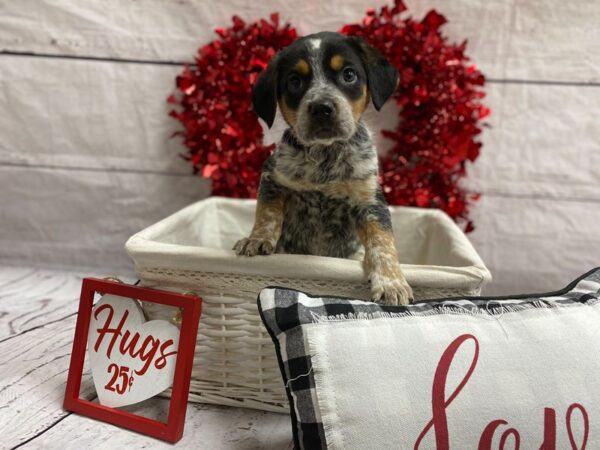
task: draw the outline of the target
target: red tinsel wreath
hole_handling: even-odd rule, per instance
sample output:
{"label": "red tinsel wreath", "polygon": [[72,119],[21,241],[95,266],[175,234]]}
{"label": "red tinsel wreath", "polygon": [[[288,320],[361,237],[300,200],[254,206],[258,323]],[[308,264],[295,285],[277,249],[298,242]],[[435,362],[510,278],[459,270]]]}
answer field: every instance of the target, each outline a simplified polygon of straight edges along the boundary
{"label": "red tinsel wreath", "polygon": [[[465,174],[466,161],[473,161],[478,157],[481,144],[476,139],[481,130],[481,122],[491,111],[481,103],[485,78],[464,54],[466,41],[459,45],[450,44],[439,29],[447,20],[432,9],[421,21],[399,17],[407,9],[401,0],[396,0],[393,7],[383,7],[380,11],[368,10],[361,23],[344,26],[339,32],[362,37],[382,52],[400,70],[400,84],[393,97],[398,106],[399,122],[397,129],[381,131],[394,145],[381,161],[381,182],[389,204],[440,208],[456,220],[466,221],[466,230],[471,231],[474,227],[468,219],[468,203],[478,198],[478,194],[469,194],[460,187],[459,181]],[[298,34],[288,23],[280,27],[277,14],[272,14],[270,19],[247,24],[235,15],[232,28],[215,30],[220,38],[199,49],[195,67],[186,67],[176,82],[181,95],[169,97],[169,101],[182,107],[169,113],[184,125],[185,130],[180,133],[189,151],[186,157],[201,174],[212,179],[213,194],[234,197],[255,197],[262,164],[274,147],[262,145],[263,132],[257,117],[251,109],[251,88],[258,75],[277,51],[293,42]]]}
{"label": "red tinsel wreath", "polygon": [[296,30],[288,24],[280,27],[278,14],[272,14],[269,21],[263,19],[255,23],[247,24],[237,16],[232,16],[233,26],[229,28],[219,28],[215,30],[220,38],[199,49],[193,67],[185,67],[183,73],[175,81],[181,96],[170,95],[168,102],[181,105],[180,109],[171,111],[170,115],[180,121],[185,130],[174,134],[182,136],[189,151],[185,157],[192,163],[195,171],[212,179],[212,193],[216,195],[243,198],[256,196],[262,165],[275,146],[263,146],[263,132],[256,115],[251,108],[251,90],[259,74],[278,51],[292,43],[297,37]]}

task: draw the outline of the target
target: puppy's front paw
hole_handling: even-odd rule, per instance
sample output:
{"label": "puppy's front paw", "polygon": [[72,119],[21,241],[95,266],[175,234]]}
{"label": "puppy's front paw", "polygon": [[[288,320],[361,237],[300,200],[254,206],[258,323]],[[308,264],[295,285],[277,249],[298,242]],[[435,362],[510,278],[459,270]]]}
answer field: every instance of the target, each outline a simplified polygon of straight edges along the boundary
{"label": "puppy's front paw", "polygon": [[407,305],[413,300],[413,294],[412,290],[401,273],[397,276],[391,277],[375,272],[370,276],[372,298],[375,302],[387,305]]}
{"label": "puppy's front paw", "polygon": [[247,238],[244,238],[240,240],[234,245],[233,249],[237,255],[251,256],[260,255],[265,255],[272,254],[275,248],[274,244],[270,239],[256,238],[251,237]]}

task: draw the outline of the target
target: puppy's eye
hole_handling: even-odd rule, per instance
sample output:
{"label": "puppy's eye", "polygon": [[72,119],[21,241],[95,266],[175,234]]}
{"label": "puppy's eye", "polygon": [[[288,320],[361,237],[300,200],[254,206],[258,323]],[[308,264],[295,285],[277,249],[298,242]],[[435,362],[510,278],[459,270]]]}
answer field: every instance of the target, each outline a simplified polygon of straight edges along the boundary
{"label": "puppy's eye", "polygon": [[303,83],[301,78],[298,74],[293,74],[288,77],[287,83],[287,87],[288,89],[291,93],[298,93],[301,91]]}
{"label": "puppy's eye", "polygon": [[349,84],[354,83],[357,79],[357,75],[354,69],[348,67],[343,70],[342,75],[344,82]]}

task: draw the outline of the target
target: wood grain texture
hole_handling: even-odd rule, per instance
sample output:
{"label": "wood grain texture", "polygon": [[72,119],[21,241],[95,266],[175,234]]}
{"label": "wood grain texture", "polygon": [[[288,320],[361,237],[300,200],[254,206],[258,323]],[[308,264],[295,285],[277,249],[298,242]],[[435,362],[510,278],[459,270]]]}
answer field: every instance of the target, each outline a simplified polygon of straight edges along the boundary
{"label": "wood grain texture", "polygon": [[169,138],[178,128],[176,121],[168,117],[170,106],[165,101],[175,84],[175,76],[181,69],[177,67],[74,60],[63,60],[14,56],[2,56],[0,60],[0,104],[12,114],[4,114],[0,119],[0,164],[8,164],[138,171],[178,173],[190,174],[190,166],[179,156],[186,153],[180,138]]}
{"label": "wood grain texture", "polygon": [[[121,246],[129,235],[208,193],[207,183],[184,175],[191,170],[177,155],[183,151],[180,141],[167,138],[179,127],[167,115],[166,99],[182,61],[189,60],[199,45],[214,38],[213,27],[227,24],[234,12],[247,18],[265,16],[277,9],[303,32],[338,28],[342,23],[359,19],[365,6],[363,1],[301,2],[210,2],[142,0],[122,3],[115,0],[73,2],[24,0],[0,3],[0,49],[10,52],[28,52],[88,59],[48,58],[0,55],[0,104],[11,113],[0,116],[0,245],[0,261],[61,265],[78,264],[132,268]],[[497,249],[488,246],[501,224],[511,229],[511,246],[543,257],[546,242],[530,238],[528,228],[541,220],[558,235],[569,217],[585,215],[600,202],[600,127],[597,119],[600,102],[600,45],[599,32],[600,4],[592,0],[533,2],[473,2],[469,0],[409,2],[409,12],[419,18],[432,6],[447,16],[446,33],[453,39],[470,39],[469,54],[492,81],[487,87],[491,129],[485,130],[482,156],[469,170],[466,188],[484,193],[482,203],[475,207],[477,231],[472,237],[481,248],[483,259],[498,273],[493,288],[504,293],[541,286],[543,279],[523,275],[507,248]],[[562,283],[563,273],[577,273],[581,265],[569,254],[537,260],[535,269],[552,275],[552,283]],[[587,262],[598,252],[599,227],[581,226],[581,234],[592,242],[584,251]],[[379,116],[370,113],[372,124],[393,124],[394,110],[387,105]],[[279,138],[276,129],[267,135],[268,142]],[[378,0],[370,4],[376,7],[388,2]],[[543,205],[559,201],[553,209]],[[523,284],[510,284],[514,276]]]}
{"label": "wood grain texture", "polygon": [[596,202],[582,202],[574,200],[560,201],[552,199],[513,198],[488,195],[483,197],[474,209],[472,215],[477,229],[468,236],[493,276],[493,280],[484,291],[484,295],[505,295],[517,293],[554,291],[562,288],[575,278],[595,267],[600,266],[600,208]]}
{"label": "wood grain texture", "polygon": [[[172,446],[150,438],[64,411],[62,405],[76,317],[75,312],[81,284],[81,274],[73,272],[38,270],[0,266],[0,434],[2,438],[0,448],[11,448],[22,443],[24,448],[171,448]],[[179,445],[201,448],[220,449],[292,449],[290,416],[251,410],[202,405],[188,405],[186,432]],[[162,418],[168,407],[168,400],[157,398],[126,408],[132,412]],[[90,399],[95,396],[90,376],[86,373],[83,380],[81,397]]]}
{"label": "wood grain texture", "polygon": [[[526,230],[530,223],[542,220],[559,235],[568,215],[585,215],[590,207],[598,209],[600,177],[600,131],[597,124],[600,89],[567,86],[493,85],[489,88],[491,104],[496,105],[491,128],[484,133],[485,143],[481,158],[472,167],[465,186],[484,193],[474,217],[478,230],[472,238],[495,277],[489,292],[506,294],[520,290],[546,290],[542,278],[527,275],[527,268],[517,266],[506,248],[496,249],[480,243],[496,239],[495,226],[505,224],[512,232],[509,241],[514,247],[542,257],[535,266],[546,271],[544,277],[549,285],[561,284],[566,274],[583,273],[588,267],[565,254],[571,247],[564,248],[553,260],[543,255],[545,241],[532,239]],[[4,226],[0,231],[0,260],[26,264],[93,265],[132,270],[131,264],[123,249],[124,242],[132,234],[182,207],[207,195],[208,184],[196,177],[130,173],[127,167],[135,167],[137,147],[132,147],[129,155],[122,158],[114,169],[120,172],[9,167],[1,167],[0,217]],[[99,151],[95,156],[84,153],[85,146],[72,149],[73,153],[63,159],[99,167],[113,166],[115,160]],[[23,151],[30,159],[26,164],[47,158],[57,158],[52,142],[38,140],[49,147],[24,147]],[[578,250],[588,262],[600,249],[596,242],[600,233],[598,225],[581,230],[593,243]],[[560,201],[562,206],[551,211],[544,206],[553,200]],[[93,126],[82,122],[83,134],[93,133]],[[163,168],[168,165],[168,151],[162,157],[157,150],[155,162],[164,156]],[[7,130],[20,128],[16,120]],[[564,203],[569,200],[576,201],[572,206]],[[512,215],[526,218],[516,221]],[[95,130],[100,135],[107,130]],[[88,79],[94,78],[91,70]]]}
{"label": "wood grain texture", "polygon": [[[75,324],[75,314],[64,319],[19,335],[13,336],[0,342],[0,434],[2,438],[2,445],[9,447],[21,443],[34,436],[67,414],[62,407]],[[92,399],[95,394],[89,374],[83,374],[81,398]]]}
{"label": "wood grain texture", "polygon": [[[180,138],[168,139],[180,126],[167,116],[168,106],[164,100],[173,83],[178,68],[148,65],[17,57],[0,57],[0,104],[9,105],[14,113],[0,117],[0,165],[13,165],[190,174],[191,168],[179,155],[185,153]],[[600,115],[600,88],[591,87],[520,84],[490,84],[487,101],[494,112],[483,135],[484,147],[480,158],[470,168],[468,188],[484,192],[506,192],[512,194],[573,198],[599,198],[600,172],[596,169],[600,164],[600,129],[597,119]],[[389,102],[379,114],[371,106],[366,116],[383,153],[390,143],[378,132],[383,127],[393,127],[396,117],[395,105]],[[278,126],[267,133],[267,141],[279,140],[283,126]]]}
{"label": "wood grain texture", "polygon": [[[0,341],[12,336],[61,320],[77,312],[82,277],[91,276],[99,276],[114,275],[110,272],[99,273],[98,269],[78,272],[35,269],[31,267],[8,267],[0,266]],[[131,279],[115,273],[124,281]]]}
{"label": "wood grain texture", "polygon": [[[280,1],[250,2],[243,0],[230,0],[226,2],[196,2],[189,0],[170,2],[147,0],[124,2],[113,0],[77,2],[23,0],[19,2],[4,2],[0,7],[0,48],[9,51],[164,61],[190,61],[200,45],[215,38],[214,27],[229,25],[232,14],[237,14],[248,20],[265,17],[274,11],[280,12],[283,19],[291,19],[302,34],[325,30],[338,30],[342,24],[359,21],[367,6],[362,0],[345,0],[293,2]],[[445,31],[455,41],[470,40],[469,53],[489,77],[497,79],[516,79],[579,82],[600,82],[600,33],[597,25],[600,20],[600,7],[595,0],[528,2],[513,0],[500,1],[440,0],[420,1],[408,0],[409,13],[420,19],[429,8],[436,8],[450,19]],[[385,0],[374,0],[367,5],[375,7],[391,3]]]}
{"label": "wood grain texture", "polygon": [[485,130],[482,136],[483,146],[480,157],[468,167],[469,173],[465,183],[469,188],[484,193],[518,195],[532,197],[585,199],[600,202],[600,125],[598,121],[600,114],[600,88],[573,86],[553,86],[522,84],[491,84],[486,89],[488,94],[487,101],[494,111],[488,123],[492,127]]}
{"label": "wood grain texture", "polygon": [[[208,183],[187,174],[190,167],[177,156],[183,151],[180,141],[168,138],[178,125],[168,117],[165,100],[184,61],[190,61],[199,46],[215,38],[213,27],[227,25],[234,12],[249,20],[279,11],[303,33],[336,28],[360,18],[366,5],[363,0],[249,2],[245,0],[214,2],[139,0],[133,3],[116,0],[69,2],[62,0],[0,2],[0,52],[33,53],[59,56],[52,58],[0,55],[0,143],[0,261],[29,266],[79,265],[80,271],[67,273],[24,269],[2,269],[0,275],[0,447],[17,445],[31,439],[26,448],[86,447],[167,448],[166,444],[65,412],[61,409],[79,287],[78,273],[93,274],[82,266],[133,269],[122,245],[131,234],[208,194]],[[450,19],[444,30],[452,40],[469,39],[469,55],[490,79],[488,104],[493,111],[481,158],[469,170],[468,188],[485,194],[472,211],[477,230],[469,236],[495,277],[485,294],[556,290],[600,262],[600,158],[600,27],[600,4],[593,0],[530,2],[517,1],[407,0],[410,11],[418,19],[433,6]],[[287,416],[236,409],[190,405],[186,433],[180,446],[219,449],[291,449],[291,431]],[[148,410],[164,409],[164,399],[147,403]],[[392,110],[388,108],[372,122],[389,121]],[[388,0],[374,0],[368,6],[387,4]]]}
{"label": "wood grain texture", "polygon": [[[468,40],[468,54],[487,77],[496,80],[529,80],[534,81],[594,83],[600,82],[600,33],[597,24],[600,19],[600,5],[595,0],[579,0],[572,2],[564,2],[560,0],[549,0],[542,2],[513,0],[491,1],[456,0],[450,2],[443,0],[407,0],[407,4],[415,17],[422,17],[427,10],[435,8],[447,17],[448,23],[445,27],[445,34],[458,41]],[[588,55],[595,55],[595,60],[591,61]]]}
{"label": "wood grain texture", "polygon": [[[212,405],[188,404],[185,428],[183,438],[175,445],[179,448],[189,448],[217,450],[285,450],[293,448],[291,423],[288,415]],[[46,448],[79,448],[110,449],[119,448],[170,449],[174,446],[155,439],[128,431],[78,415],[71,415],[23,447],[27,449]],[[168,407],[168,399],[153,399],[145,403],[144,408],[136,409],[134,413],[151,416],[163,414]]]}
{"label": "wood grain texture", "polygon": [[8,264],[43,265],[62,265],[111,268],[115,270],[132,268],[132,264],[124,249],[124,243],[131,235],[208,194],[208,184],[198,177],[114,172],[102,172],[75,170],[53,170],[12,167],[0,167],[0,177],[2,188],[0,196],[0,260]]}

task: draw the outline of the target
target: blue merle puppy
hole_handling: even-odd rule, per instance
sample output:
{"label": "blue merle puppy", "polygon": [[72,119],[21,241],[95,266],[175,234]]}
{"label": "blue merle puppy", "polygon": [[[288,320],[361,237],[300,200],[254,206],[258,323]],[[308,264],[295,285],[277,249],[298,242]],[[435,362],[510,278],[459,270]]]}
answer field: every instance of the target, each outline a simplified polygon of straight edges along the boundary
{"label": "blue merle puppy", "polygon": [[389,210],[378,181],[378,156],[369,131],[360,119],[371,98],[377,111],[393,93],[397,84],[398,72],[378,51],[357,37],[347,37],[333,32],[323,32],[301,38],[277,54],[257,80],[253,90],[253,109],[271,128],[278,104],[288,127],[276,149],[263,165],[254,226],[249,237],[239,240],[234,247],[236,254],[250,256],[276,253],[307,254],[344,258],[363,257],[365,271],[369,277],[373,300],[388,304],[407,304],[412,298],[412,291],[401,270],[394,241]]}

